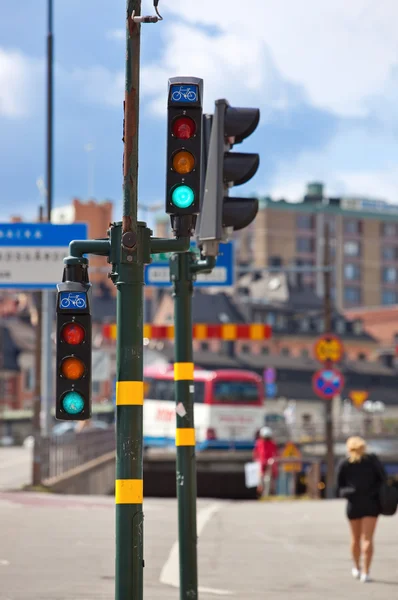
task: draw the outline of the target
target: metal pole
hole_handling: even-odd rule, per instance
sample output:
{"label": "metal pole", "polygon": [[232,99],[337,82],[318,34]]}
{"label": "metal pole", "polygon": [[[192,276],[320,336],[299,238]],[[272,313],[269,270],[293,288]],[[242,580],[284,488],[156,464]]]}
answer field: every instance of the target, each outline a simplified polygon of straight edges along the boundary
{"label": "metal pole", "polygon": [[[326,483],[326,498],[331,499],[334,495],[334,443],[333,420],[333,415],[332,411],[333,405],[333,400],[327,400],[325,407],[325,427],[326,449],[326,462],[327,466]],[[330,265],[330,233],[329,224],[325,221],[324,228],[324,323],[325,333],[331,333],[332,327],[331,285],[331,274],[329,269]]]}
{"label": "metal pole", "polygon": [[[34,440],[32,472],[32,485],[36,486],[40,485],[42,477],[41,460],[41,385],[42,360],[42,318],[43,314],[42,307],[42,292],[38,291],[34,295],[37,314],[36,334],[35,355],[35,382],[33,406],[33,414],[32,425]],[[43,221],[43,207],[39,206],[39,222]]]}
{"label": "metal pole", "polygon": [[[54,306],[54,293],[45,290],[42,294],[42,314],[41,318],[42,336],[42,353],[41,382],[41,431],[43,435],[47,437],[51,431],[51,413],[53,385],[52,353],[51,344],[51,339],[53,320]],[[47,195],[46,210],[46,220],[51,223],[51,217],[53,198],[53,0],[48,0],[47,5],[47,16],[48,20],[47,37],[47,122],[46,173],[46,191]]]}
{"label": "metal pole", "polygon": [[131,20],[133,10],[138,17],[141,13],[141,0],[127,0],[126,29],[126,84],[124,108],[123,211],[123,223],[115,226],[111,232],[112,251],[116,254],[116,270],[112,276],[117,286],[117,373],[116,406],[116,474],[115,491],[116,513],[116,551],[115,600],[142,600],[143,594],[143,449],[143,304],[144,262],[150,262],[150,232],[143,223],[137,223],[138,134],[139,116],[140,25]]}
{"label": "metal pole", "polygon": [[178,506],[179,551],[180,579],[180,599],[196,599],[198,595],[197,550],[196,499],[196,468],[195,445],[194,412],[194,372],[192,338],[192,308],[193,276],[191,272],[192,256],[191,252],[172,255],[170,263],[171,275],[174,286],[173,293],[175,301],[175,362],[174,366],[175,394],[177,409],[176,452],[176,479]]}

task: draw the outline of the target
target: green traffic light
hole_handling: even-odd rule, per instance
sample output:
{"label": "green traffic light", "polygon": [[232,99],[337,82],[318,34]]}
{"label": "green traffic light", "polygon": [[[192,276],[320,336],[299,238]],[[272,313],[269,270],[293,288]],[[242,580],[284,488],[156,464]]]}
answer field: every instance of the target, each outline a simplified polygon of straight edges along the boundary
{"label": "green traffic light", "polygon": [[62,401],[63,407],[66,413],[70,415],[76,415],[82,412],[85,403],[83,397],[78,393],[74,391],[66,393]]}
{"label": "green traffic light", "polygon": [[195,198],[194,192],[189,186],[182,185],[175,188],[172,193],[172,202],[176,207],[181,208],[186,208],[190,207],[193,203]]}

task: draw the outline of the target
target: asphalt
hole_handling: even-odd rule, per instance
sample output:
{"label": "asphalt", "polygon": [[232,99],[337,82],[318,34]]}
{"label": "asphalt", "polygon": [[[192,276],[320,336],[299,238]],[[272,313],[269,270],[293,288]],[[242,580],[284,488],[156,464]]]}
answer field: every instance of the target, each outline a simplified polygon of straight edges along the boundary
{"label": "asphalt", "polygon": [[[344,503],[340,501],[320,502],[305,501],[276,503],[238,502],[218,502],[202,500],[198,502],[200,600],[210,600],[222,596],[244,600],[271,599],[318,600],[322,597],[331,600],[360,599],[391,600],[398,592],[397,548],[398,542],[398,516],[380,519],[376,539],[376,552],[373,571],[374,583],[362,584],[351,578],[348,548],[348,527],[344,515]],[[112,497],[70,497],[21,493],[0,493],[0,600],[114,600],[114,506]],[[167,499],[149,499],[144,502],[145,522],[145,600],[179,600],[178,584],[176,501]]]}

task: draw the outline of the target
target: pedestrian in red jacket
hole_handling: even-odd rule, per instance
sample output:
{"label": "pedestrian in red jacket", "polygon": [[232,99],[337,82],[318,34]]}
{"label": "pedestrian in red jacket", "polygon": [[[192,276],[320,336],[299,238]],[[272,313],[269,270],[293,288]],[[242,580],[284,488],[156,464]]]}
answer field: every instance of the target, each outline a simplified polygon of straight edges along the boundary
{"label": "pedestrian in red jacket", "polygon": [[[258,439],[256,440],[253,452],[253,459],[261,464],[262,480],[261,490],[264,486],[264,476],[272,475],[272,481],[274,485],[278,475],[278,469],[277,462],[272,460],[277,457],[277,446],[273,439],[273,435],[272,430],[268,427],[263,427],[260,431]],[[273,484],[270,488],[274,488]]]}

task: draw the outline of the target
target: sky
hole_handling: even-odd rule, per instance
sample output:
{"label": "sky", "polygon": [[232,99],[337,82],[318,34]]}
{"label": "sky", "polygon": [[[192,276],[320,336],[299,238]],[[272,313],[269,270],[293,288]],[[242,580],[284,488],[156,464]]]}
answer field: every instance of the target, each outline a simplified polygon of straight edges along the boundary
{"label": "sky", "polygon": [[[205,111],[212,112],[216,98],[227,98],[231,105],[260,107],[261,121],[256,131],[238,150],[260,153],[260,167],[253,180],[236,191],[299,200],[308,181],[323,180],[328,194],[361,195],[398,203],[398,39],[396,32],[398,5],[397,0],[299,0],[248,0],[244,3],[233,0],[160,0],[159,7],[164,19],[160,24],[142,26],[141,71],[139,200],[144,205],[163,204],[166,161],[166,106],[168,77],[191,74],[204,79]],[[90,192],[97,198],[115,201],[115,219],[121,215],[122,179],[122,136],[125,44],[124,35],[125,2],[121,0],[54,0],[55,87],[54,144],[54,205],[67,205],[74,196],[85,200]],[[42,198],[37,180],[45,175],[45,92],[46,0],[0,0],[2,15],[0,27],[0,221],[18,213],[27,220],[35,218]],[[142,0],[143,14],[153,14],[152,0]]]}

